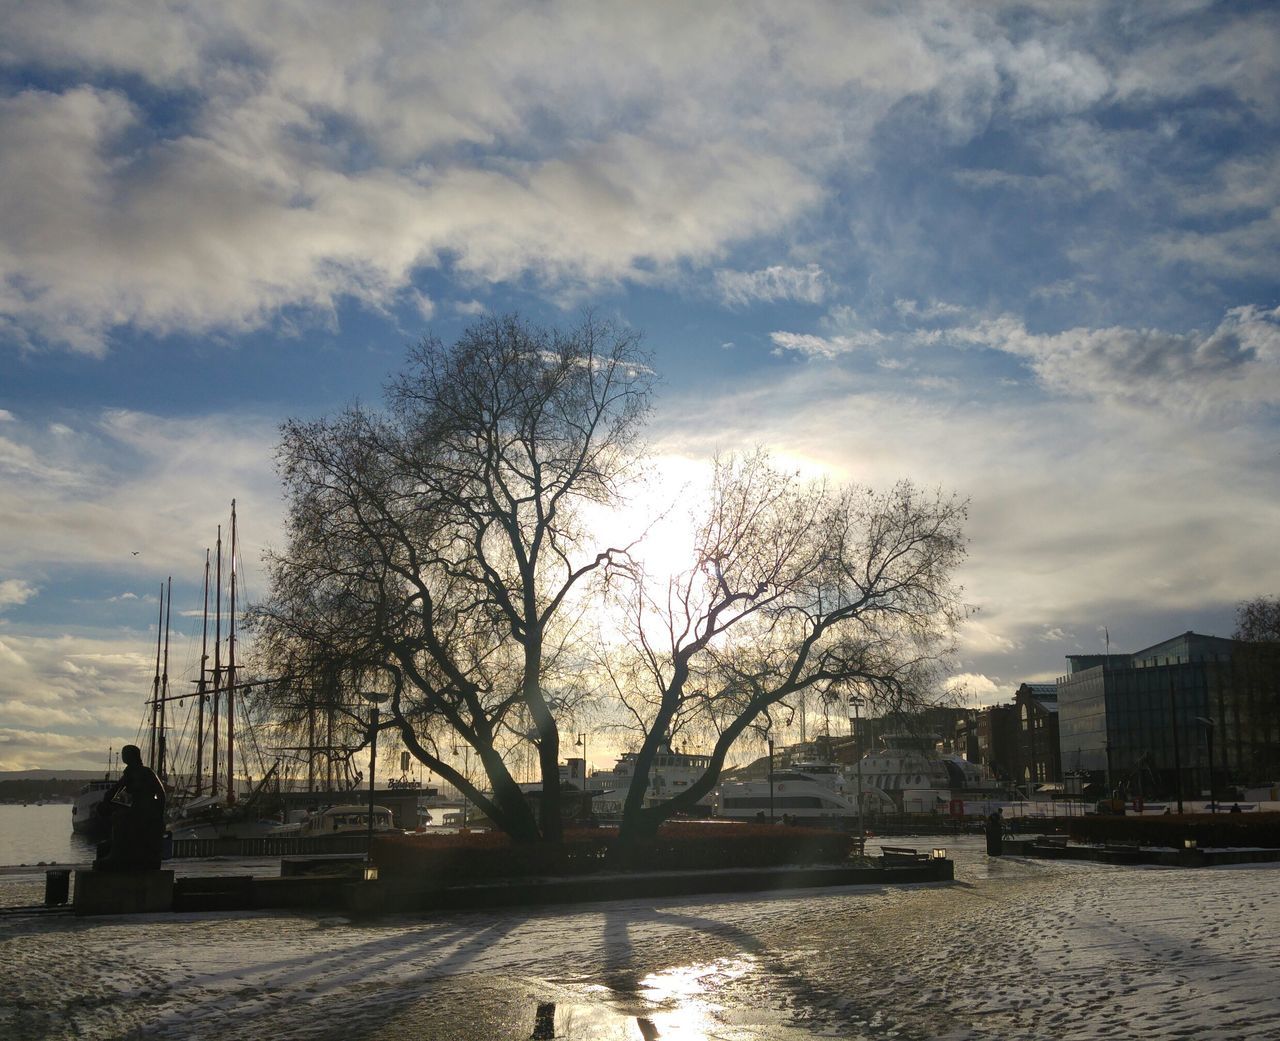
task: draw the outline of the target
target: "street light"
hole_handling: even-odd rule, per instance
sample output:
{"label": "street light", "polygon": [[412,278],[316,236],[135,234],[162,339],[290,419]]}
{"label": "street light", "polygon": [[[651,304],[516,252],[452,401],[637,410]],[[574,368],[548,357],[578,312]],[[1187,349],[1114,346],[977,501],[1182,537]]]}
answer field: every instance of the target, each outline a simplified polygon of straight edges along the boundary
{"label": "street light", "polygon": [[582,748],[583,770],[582,786],[584,793],[587,789],[588,766],[587,757],[587,732],[579,732],[574,746]]}
{"label": "street light", "polygon": [[1178,731],[1178,718],[1175,689],[1172,671],[1170,671],[1169,684],[1169,693],[1171,728],[1173,744],[1175,783],[1177,799],[1177,806],[1179,815],[1184,813],[1182,782],[1182,772]]}
{"label": "street light", "polygon": [[1203,726],[1206,731],[1208,754],[1209,786],[1210,809],[1211,813],[1216,813],[1216,801],[1214,795],[1214,770],[1213,747],[1215,721],[1209,717],[1196,716],[1195,721]]}
{"label": "street light", "polygon": [[848,702],[849,716],[855,742],[855,758],[856,762],[858,819],[859,825],[859,854],[864,856],[865,850],[864,803],[862,782],[861,747],[859,711],[863,704],[862,699],[855,695],[849,695]]}
{"label": "street light", "polygon": [[[459,793],[462,800],[462,829],[468,828],[468,804],[469,800],[467,794],[459,789]],[[465,780],[469,783],[469,757],[470,745],[464,744],[461,748],[461,752],[464,758],[464,768],[463,775]],[[452,752],[455,758],[460,754],[460,748],[456,744],[452,746]]]}
{"label": "street light", "polygon": [[768,763],[770,823],[774,822],[775,812],[774,787],[774,742],[770,735],[767,739],[769,763]]}
{"label": "street light", "polygon": [[377,735],[379,727],[380,715],[379,703],[389,700],[390,695],[370,692],[357,691],[358,696],[372,703],[370,714],[370,738],[371,752],[370,765],[366,863],[371,859],[374,823],[375,785]]}

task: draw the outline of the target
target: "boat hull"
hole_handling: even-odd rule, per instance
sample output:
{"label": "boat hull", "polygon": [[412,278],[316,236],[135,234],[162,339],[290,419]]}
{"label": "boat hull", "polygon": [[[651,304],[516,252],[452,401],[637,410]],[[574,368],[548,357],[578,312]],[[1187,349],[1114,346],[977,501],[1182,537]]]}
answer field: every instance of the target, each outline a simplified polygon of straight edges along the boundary
{"label": "boat hull", "polygon": [[107,792],[114,786],[114,781],[104,780],[87,783],[77,794],[72,805],[72,829],[74,833],[94,839],[103,839],[108,837],[110,828],[108,818],[96,812]]}

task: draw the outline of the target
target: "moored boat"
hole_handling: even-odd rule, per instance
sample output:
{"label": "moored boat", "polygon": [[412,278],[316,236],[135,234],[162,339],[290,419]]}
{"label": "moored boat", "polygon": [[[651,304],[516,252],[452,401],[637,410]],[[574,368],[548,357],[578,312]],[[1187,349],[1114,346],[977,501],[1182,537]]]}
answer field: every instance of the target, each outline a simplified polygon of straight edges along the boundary
{"label": "moored boat", "polygon": [[96,780],[86,783],[75,796],[72,806],[72,829],[74,833],[81,834],[94,839],[105,839],[109,832],[109,824],[107,818],[96,811],[107,793],[114,786],[115,781],[108,777],[101,780]]}
{"label": "moored boat", "polygon": [[[278,826],[271,830],[272,834],[306,837],[367,832],[370,827],[370,807],[366,804],[344,804],[329,807],[308,815],[303,821]],[[374,804],[372,808],[372,831],[381,833],[395,830],[392,811],[387,807]]]}
{"label": "moored boat", "polygon": [[771,777],[725,782],[716,791],[716,812],[719,817],[744,820],[779,819],[793,820],[798,823],[846,826],[858,820],[858,805],[855,787],[848,783],[836,765],[817,761],[796,762],[790,768],[773,771]]}

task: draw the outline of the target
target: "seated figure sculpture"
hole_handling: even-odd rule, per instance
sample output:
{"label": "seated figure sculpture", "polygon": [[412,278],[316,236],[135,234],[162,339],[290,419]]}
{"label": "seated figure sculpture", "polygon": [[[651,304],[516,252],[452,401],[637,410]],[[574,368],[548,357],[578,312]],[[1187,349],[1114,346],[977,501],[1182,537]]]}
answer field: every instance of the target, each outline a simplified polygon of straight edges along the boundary
{"label": "seated figure sculpture", "polygon": [[[121,749],[121,759],[126,765],[118,781],[106,794],[97,810],[110,816],[111,838],[98,845],[98,856],[93,865],[94,871],[150,871],[160,869],[163,847],[166,793],[163,785],[154,772],[143,763],[140,749],[132,744]],[[116,801],[123,792],[127,800]]]}

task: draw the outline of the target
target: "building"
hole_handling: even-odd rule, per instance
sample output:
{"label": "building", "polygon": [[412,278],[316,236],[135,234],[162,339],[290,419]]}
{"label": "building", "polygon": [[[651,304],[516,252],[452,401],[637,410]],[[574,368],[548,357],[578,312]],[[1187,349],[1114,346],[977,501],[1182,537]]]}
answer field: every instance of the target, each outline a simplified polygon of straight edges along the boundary
{"label": "building", "polygon": [[1238,700],[1231,690],[1233,640],[1187,632],[1132,654],[1068,655],[1071,671],[1057,682],[1061,762],[1067,773],[1084,772],[1103,780],[1109,789],[1140,795],[1196,797],[1210,790],[1210,770],[1219,785],[1229,778],[1241,780],[1247,742],[1239,724]]}
{"label": "building", "polygon": [[1061,779],[1062,771],[1059,737],[1056,683],[1023,683],[1017,691],[1013,703],[970,710],[955,723],[954,750],[970,761],[984,765],[1007,786],[1033,790],[1039,786],[1054,783]]}
{"label": "building", "polygon": [[996,705],[982,709],[978,714],[976,728],[977,762],[987,767],[996,778],[1007,784],[1018,783],[1020,763],[1017,714],[1014,705]]}
{"label": "building", "polygon": [[1035,787],[1059,782],[1062,778],[1057,683],[1023,683],[1015,694],[1014,708],[1016,715],[1017,738],[1016,775],[1022,783]]}

